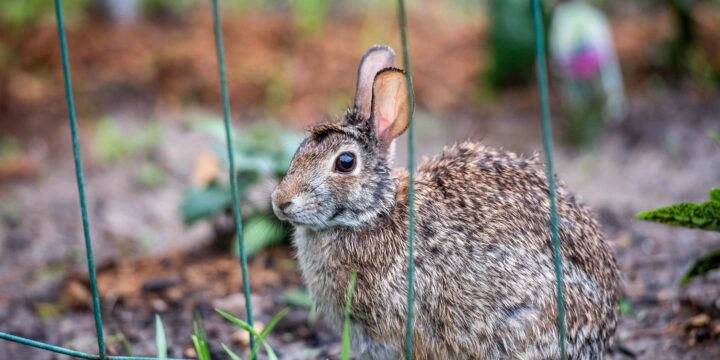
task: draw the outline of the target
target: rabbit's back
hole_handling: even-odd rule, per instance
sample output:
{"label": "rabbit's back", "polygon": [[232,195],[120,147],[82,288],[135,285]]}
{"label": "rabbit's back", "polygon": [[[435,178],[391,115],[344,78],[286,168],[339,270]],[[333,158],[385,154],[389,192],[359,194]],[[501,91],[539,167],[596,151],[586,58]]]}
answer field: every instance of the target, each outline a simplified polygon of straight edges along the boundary
{"label": "rabbit's back", "polygon": [[[549,206],[546,178],[537,161],[472,143],[463,143],[444,150],[442,154],[423,163],[416,174],[415,297],[413,354],[416,359],[510,358],[559,358],[555,278],[549,229]],[[353,300],[352,314],[358,349],[369,359],[378,354],[397,356],[403,351],[407,254],[407,173],[397,173],[397,203],[392,213],[368,228],[317,232],[306,229],[297,232],[298,257],[310,291],[322,311],[338,322],[342,317],[345,289],[351,271],[358,271],[358,280]],[[557,192],[564,279],[568,354],[573,358],[594,358],[602,354],[615,328],[618,272],[612,253],[591,213],[560,185]]]}
{"label": "rabbit's back", "polygon": [[[558,357],[556,287],[550,235],[548,189],[545,173],[537,161],[472,143],[463,143],[444,150],[442,154],[424,163],[417,173],[417,247],[416,251],[418,326],[429,335],[428,341],[435,342],[440,354],[446,346],[449,355],[468,353],[490,357],[553,358]],[[598,224],[588,209],[576,201],[574,197],[561,186],[556,190],[563,263],[568,348],[571,355],[600,354],[614,331],[618,275],[612,252],[602,236]]]}

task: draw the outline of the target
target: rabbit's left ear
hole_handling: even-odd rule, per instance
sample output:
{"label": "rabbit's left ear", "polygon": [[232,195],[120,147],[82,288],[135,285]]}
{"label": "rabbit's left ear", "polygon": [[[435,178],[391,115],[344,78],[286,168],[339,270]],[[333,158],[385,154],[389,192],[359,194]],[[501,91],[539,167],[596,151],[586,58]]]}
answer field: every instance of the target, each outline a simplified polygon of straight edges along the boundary
{"label": "rabbit's left ear", "polygon": [[373,118],[375,122],[375,129],[377,138],[384,147],[389,147],[393,140],[403,133],[408,128],[408,114],[409,110],[408,101],[407,81],[404,72],[398,69],[389,68],[379,72],[376,76],[373,85],[372,112]]}

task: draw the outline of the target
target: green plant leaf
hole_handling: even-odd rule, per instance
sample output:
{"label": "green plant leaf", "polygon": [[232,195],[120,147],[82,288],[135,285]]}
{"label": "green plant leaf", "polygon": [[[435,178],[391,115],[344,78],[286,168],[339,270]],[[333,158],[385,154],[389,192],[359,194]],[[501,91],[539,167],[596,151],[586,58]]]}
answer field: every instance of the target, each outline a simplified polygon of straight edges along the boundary
{"label": "green plant leaf", "polygon": [[293,290],[291,291],[286,291],[283,295],[283,301],[287,304],[292,306],[310,309],[313,307],[314,303],[308,292],[304,290]]}
{"label": "green plant leaf", "polygon": [[160,360],[167,360],[167,348],[166,337],[163,325],[160,317],[157,314],[155,318],[156,332],[156,344],[157,358]]}
{"label": "green plant leaf", "polygon": [[208,346],[203,324],[200,315],[196,312],[194,317],[193,324],[193,332],[192,339],[194,347],[198,356],[198,360],[211,360],[210,352]]}
{"label": "green plant leaf", "polygon": [[260,335],[262,339],[265,339],[276,325],[280,321],[290,312],[290,308],[284,308],[276,314],[267,324],[264,328]]}
{"label": "green plant leaf", "polygon": [[710,192],[710,201],[719,202],[720,202],[720,188],[712,188]]}
{"label": "green plant leaf", "polygon": [[185,191],[184,197],[180,206],[180,210],[183,221],[187,224],[192,224],[198,220],[215,214],[223,211],[230,206],[232,199],[229,189],[216,185],[211,185],[205,188],[191,188]]}
{"label": "green plant leaf", "polygon": [[623,298],[619,300],[619,305],[620,313],[624,316],[628,316],[632,311],[632,306],[630,302],[627,298]]}
{"label": "green plant leaf", "polygon": [[[267,354],[269,360],[276,360],[278,359],[277,356],[272,348],[267,342],[263,341],[262,340],[262,344],[263,344]],[[255,359],[254,355],[251,359]]]}
{"label": "green plant leaf", "polygon": [[250,332],[252,336],[256,337],[256,338],[260,336],[254,328],[244,321],[239,319],[228,313],[220,309],[216,308],[215,307],[215,311],[223,317],[229,321],[235,324],[245,330]]}
{"label": "green plant leaf", "polygon": [[715,142],[719,145],[720,145],[720,133],[715,131],[712,131],[708,133],[708,136]]}
{"label": "green plant leaf", "polygon": [[265,340],[268,335],[281,319],[285,317],[289,312],[289,308],[285,308],[277,313],[268,323],[258,337],[258,341],[254,347],[251,352],[251,358],[255,358],[260,345],[261,344],[265,347],[267,354],[270,359],[275,359],[277,358],[273,350],[267,343]]}
{"label": "green plant leaf", "polygon": [[344,317],[342,340],[342,347],[340,359],[343,360],[350,360],[350,315],[352,304],[352,298],[357,278],[357,272],[353,271],[351,275],[346,295],[345,318]]}
{"label": "green plant leaf", "polygon": [[242,360],[239,356],[229,349],[225,344],[221,344],[223,348],[230,357],[233,360]]}
{"label": "green plant leaf", "polygon": [[137,183],[146,188],[150,189],[154,189],[159,187],[165,183],[167,177],[164,169],[157,164],[152,162],[146,162],[138,169],[136,175],[136,179]]}
{"label": "green plant leaf", "polygon": [[[260,216],[251,217],[244,223],[243,230],[246,257],[251,257],[266,247],[282,242],[289,234],[289,229],[277,221],[267,216]],[[236,246],[235,242],[232,246]]]}
{"label": "green plant leaf", "polygon": [[636,216],[637,219],[661,223],[669,225],[707,230],[720,231],[720,201],[716,201],[720,197],[720,193],[719,189],[713,189],[710,193],[710,201],[701,204],[685,203],[674,205],[654,210],[642,212]]}
{"label": "green plant leaf", "polygon": [[709,252],[701,257],[696,259],[689,269],[680,280],[680,285],[686,285],[692,278],[703,275],[713,270],[720,268],[720,249],[714,249]]}

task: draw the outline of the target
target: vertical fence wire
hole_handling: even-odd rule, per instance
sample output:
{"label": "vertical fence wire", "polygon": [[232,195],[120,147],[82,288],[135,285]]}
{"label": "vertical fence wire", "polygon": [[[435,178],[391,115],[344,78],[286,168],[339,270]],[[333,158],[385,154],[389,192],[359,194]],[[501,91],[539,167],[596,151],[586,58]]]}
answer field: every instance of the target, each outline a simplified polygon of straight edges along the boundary
{"label": "vertical fence wire", "polygon": [[413,122],[414,104],[413,79],[411,70],[407,31],[407,18],[404,0],[398,0],[398,19],[400,30],[403,54],[403,65],[406,78],[407,100],[409,109],[408,114],[408,198],[408,256],[407,279],[407,304],[405,338],[405,356],[406,360],[410,360],[412,356],[413,310],[414,298],[414,244],[415,222],[414,199],[415,195],[414,188],[415,158],[414,121]]}
{"label": "vertical fence wire", "polygon": [[[247,266],[247,261],[244,246],[241,215],[234,155],[232,132],[230,121],[230,110],[226,76],[224,58],[224,52],[223,41],[219,11],[218,0],[212,0],[213,21],[217,59],[217,63],[220,80],[223,111],[223,116],[227,149],[229,166],[229,174],[231,186],[234,219],[238,254],[241,264],[243,287],[245,302],[247,322],[252,328],[253,325],[253,317],[251,305],[250,291]],[[255,346],[255,338],[249,330],[250,346],[252,350]]]}
{"label": "vertical fence wire", "polygon": [[565,338],[565,312],[563,288],[562,258],[560,245],[556,199],[556,188],[554,172],[551,118],[548,91],[547,70],[544,37],[544,30],[541,4],[541,0],[533,0],[532,5],[536,54],[537,75],[540,98],[543,146],[544,150],[550,207],[550,229],[552,242],[554,267],[556,279],[556,296],[558,319],[559,344],[561,359],[566,359]]}
{"label": "vertical fence wire", "polygon": [[58,34],[60,43],[62,62],[62,67],[64,78],[64,84],[68,109],[75,169],[80,205],[89,276],[91,285],[93,308],[99,355],[101,359],[105,359],[105,349],[99,300],[93,254],[91,237],[84,184],[84,180],[77,127],[76,115],[73,97],[67,46],[62,13],[62,5],[61,0],[55,0],[54,2]]}

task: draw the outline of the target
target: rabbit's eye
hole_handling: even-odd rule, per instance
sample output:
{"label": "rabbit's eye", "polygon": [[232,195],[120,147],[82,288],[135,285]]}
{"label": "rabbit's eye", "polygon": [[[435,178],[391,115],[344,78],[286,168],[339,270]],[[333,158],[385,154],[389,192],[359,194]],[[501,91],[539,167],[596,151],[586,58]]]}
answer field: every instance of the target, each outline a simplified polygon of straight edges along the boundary
{"label": "rabbit's eye", "polygon": [[343,152],[336,158],[335,165],[335,171],[342,173],[350,173],[355,169],[356,165],[356,158],[354,153],[348,152]]}

